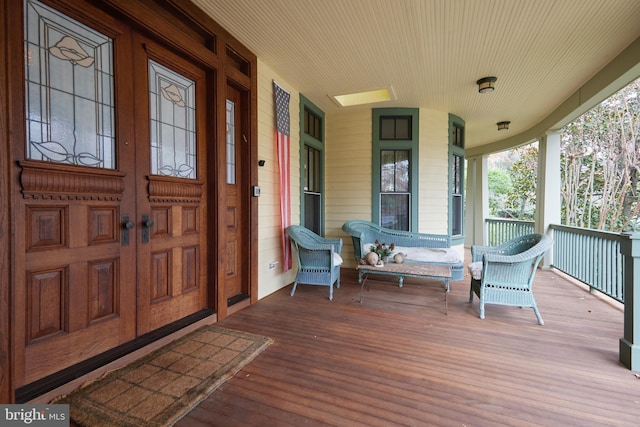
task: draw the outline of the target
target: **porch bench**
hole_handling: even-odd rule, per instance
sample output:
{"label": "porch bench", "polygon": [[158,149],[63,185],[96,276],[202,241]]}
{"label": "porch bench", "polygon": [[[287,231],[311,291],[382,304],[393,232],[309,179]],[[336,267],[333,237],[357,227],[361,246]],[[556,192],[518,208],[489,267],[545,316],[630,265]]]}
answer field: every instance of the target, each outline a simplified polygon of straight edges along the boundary
{"label": "porch bench", "polygon": [[[370,248],[377,241],[390,245],[392,242],[395,246],[394,253],[402,253],[406,255],[406,262],[423,264],[448,266],[451,270],[451,277],[442,278],[448,290],[449,281],[458,281],[463,280],[464,274],[463,262],[459,255],[451,246],[451,236],[443,234],[432,234],[388,229],[368,221],[360,220],[351,220],[344,223],[342,230],[352,237],[354,252],[354,257],[357,264],[370,252]],[[362,283],[362,273],[359,272],[358,282]],[[400,285],[402,282],[402,277],[400,277]]]}

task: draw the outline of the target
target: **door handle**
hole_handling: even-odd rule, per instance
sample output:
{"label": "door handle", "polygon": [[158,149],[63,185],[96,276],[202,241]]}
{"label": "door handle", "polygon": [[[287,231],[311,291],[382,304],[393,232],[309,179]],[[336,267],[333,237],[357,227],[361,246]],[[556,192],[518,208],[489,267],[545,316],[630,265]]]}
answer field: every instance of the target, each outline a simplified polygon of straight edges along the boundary
{"label": "door handle", "polygon": [[130,240],[129,231],[135,227],[135,223],[134,222],[130,220],[128,215],[122,215],[122,220],[121,241],[121,245],[124,246],[128,246],[130,242]]}
{"label": "door handle", "polygon": [[149,215],[147,214],[142,214],[142,235],[141,237],[142,243],[148,243],[150,239],[150,228],[154,226],[154,221],[150,219]]}

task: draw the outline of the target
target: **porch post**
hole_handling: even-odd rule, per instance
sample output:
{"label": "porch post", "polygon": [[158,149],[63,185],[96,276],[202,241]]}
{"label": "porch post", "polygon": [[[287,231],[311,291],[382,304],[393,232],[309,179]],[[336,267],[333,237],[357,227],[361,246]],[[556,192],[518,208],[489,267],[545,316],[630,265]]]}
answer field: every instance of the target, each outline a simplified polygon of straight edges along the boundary
{"label": "porch post", "polygon": [[488,156],[484,155],[476,157],[467,158],[467,181],[465,223],[465,246],[469,247],[474,244],[481,245],[485,245],[485,219],[489,214],[489,208],[488,177],[487,179],[488,169],[487,164]]}
{"label": "porch post", "polygon": [[[624,337],[620,339],[619,352],[619,361],[632,371],[640,371],[640,233],[623,233],[622,236],[620,252],[624,255]],[[638,273],[637,277],[634,273]]]}
{"label": "porch post", "polygon": [[[539,141],[536,198],[535,228],[537,233],[550,233],[550,224],[561,224],[561,187],[560,164],[560,152],[561,140],[559,132],[548,132]],[[542,264],[542,268],[550,268],[553,262],[553,246],[543,258]]]}

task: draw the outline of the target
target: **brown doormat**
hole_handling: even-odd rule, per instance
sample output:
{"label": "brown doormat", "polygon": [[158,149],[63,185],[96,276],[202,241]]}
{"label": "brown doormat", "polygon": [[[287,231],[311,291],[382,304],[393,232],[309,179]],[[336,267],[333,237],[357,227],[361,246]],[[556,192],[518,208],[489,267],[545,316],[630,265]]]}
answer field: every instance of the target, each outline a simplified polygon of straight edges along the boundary
{"label": "brown doormat", "polygon": [[149,354],[125,367],[106,374],[101,378],[82,386],[68,395],[55,399],[53,403],[69,404],[72,421],[81,426],[164,426],[173,424],[246,365],[273,342],[269,338],[210,325],[201,328]]}

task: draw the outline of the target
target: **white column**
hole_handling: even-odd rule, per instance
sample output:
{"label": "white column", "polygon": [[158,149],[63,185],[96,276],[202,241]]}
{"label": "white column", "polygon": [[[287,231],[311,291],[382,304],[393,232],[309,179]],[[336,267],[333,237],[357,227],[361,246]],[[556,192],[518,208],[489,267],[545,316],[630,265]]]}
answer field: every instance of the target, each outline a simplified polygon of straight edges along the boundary
{"label": "white column", "polygon": [[465,224],[465,246],[469,247],[474,244],[479,245],[486,245],[485,234],[486,229],[484,220],[488,217],[489,213],[488,172],[487,162],[488,156],[484,156],[467,158],[467,178],[466,201]]}
{"label": "white column", "polygon": [[[536,232],[543,233],[552,234],[549,225],[561,223],[561,185],[560,162],[560,152],[561,140],[559,132],[548,132],[539,142],[537,183],[536,198],[536,211],[535,226]],[[543,259],[542,268],[549,268],[553,261],[553,247]]]}

